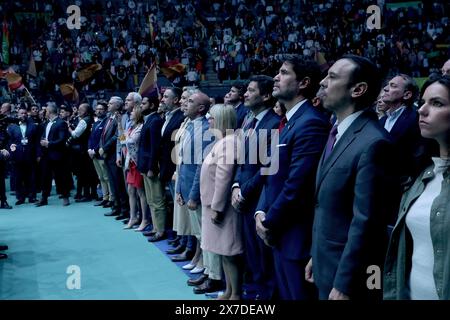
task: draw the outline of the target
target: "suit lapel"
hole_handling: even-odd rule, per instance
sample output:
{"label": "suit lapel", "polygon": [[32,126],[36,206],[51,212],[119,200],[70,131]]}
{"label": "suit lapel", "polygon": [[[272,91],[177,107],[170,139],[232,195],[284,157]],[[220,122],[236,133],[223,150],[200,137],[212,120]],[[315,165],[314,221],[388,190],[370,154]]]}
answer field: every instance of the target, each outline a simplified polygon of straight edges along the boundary
{"label": "suit lapel", "polygon": [[324,151],[319,163],[319,167],[316,182],[316,194],[319,189],[321,183],[329,171],[344,152],[353,142],[356,139],[357,135],[364,127],[370,119],[364,112],[357,118],[345,132],[336,144],[331,153],[329,157],[324,162]]}
{"label": "suit lapel", "polygon": [[312,107],[312,106],[308,100],[307,101],[303,103],[290,119],[288,121],[285,126],[282,130],[280,136],[280,143],[288,134],[288,133],[295,124],[297,120],[298,119],[305,113],[307,109]]}

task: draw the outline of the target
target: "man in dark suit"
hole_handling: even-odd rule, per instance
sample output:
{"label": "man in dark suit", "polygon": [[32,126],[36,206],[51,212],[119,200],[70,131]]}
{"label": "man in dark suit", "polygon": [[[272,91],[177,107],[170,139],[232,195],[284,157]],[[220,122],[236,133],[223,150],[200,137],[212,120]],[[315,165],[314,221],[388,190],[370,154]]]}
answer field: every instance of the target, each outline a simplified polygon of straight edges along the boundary
{"label": "man in dark suit", "polygon": [[19,124],[11,124],[8,128],[8,132],[9,138],[11,159],[15,167],[16,177],[16,195],[17,201],[14,205],[20,205],[24,203],[27,196],[30,202],[31,203],[35,202],[36,194],[36,187],[32,183],[32,179],[33,173],[36,169],[38,141],[38,128],[28,116],[26,106],[21,106],[18,110],[18,114]]}
{"label": "man in dark suit", "polygon": [[168,207],[165,195],[165,188],[168,187],[173,201],[174,193],[174,182],[172,178],[176,167],[172,157],[172,151],[174,147],[174,143],[172,135],[174,131],[178,129],[184,120],[184,114],[180,109],[179,102],[181,95],[181,89],[174,87],[166,89],[161,100],[160,105],[161,110],[165,113],[165,119],[161,129],[161,137],[159,155],[159,175],[150,179],[146,179],[147,182],[146,189],[152,188],[152,195],[149,204],[152,213],[153,225],[156,233],[148,240],[152,242],[164,239],[167,235],[167,227],[171,224],[172,216],[168,216]]}
{"label": "man in dark suit", "polygon": [[67,124],[59,118],[56,105],[49,103],[46,109],[46,116],[49,121],[46,126],[40,141],[40,146],[38,154],[39,158],[42,163],[42,168],[43,172],[42,177],[42,199],[35,205],[39,207],[47,205],[48,196],[50,195],[53,177],[54,177],[56,184],[56,188],[62,196],[64,206],[69,205],[70,187],[70,172],[65,166],[67,159],[66,155],[67,151],[65,143],[69,135]]}
{"label": "man in dark suit", "polygon": [[128,215],[128,197],[125,188],[124,176],[121,168],[117,166],[116,161],[117,131],[117,114],[121,109],[123,105],[123,100],[117,96],[110,97],[108,104],[108,115],[101,135],[98,154],[104,159],[108,173],[108,177],[110,182],[111,190],[115,202],[113,206],[112,212],[104,214],[106,216],[119,216],[119,214]]}
{"label": "man in dark suit", "polygon": [[110,183],[105,162],[98,154],[100,141],[104,127],[106,123],[107,119],[107,109],[108,105],[105,100],[98,101],[96,106],[95,113],[97,117],[97,121],[93,124],[92,129],[88,142],[88,153],[93,162],[96,171],[101,185],[102,193],[103,198],[101,202],[96,203],[95,206],[102,206],[105,208],[111,207],[114,203],[114,199],[110,190]]}
{"label": "man in dark suit", "polygon": [[[163,196],[162,188],[158,178],[159,169],[158,162],[160,151],[161,135],[161,131],[164,121],[158,114],[157,111],[159,103],[157,99],[149,99],[148,97],[144,97],[141,104],[145,122],[142,128],[139,143],[137,163],[137,170],[143,175],[146,199],[148,205],[150,206],[158,200],[155,196]],[[155,192],[154,188],[159,188],[159,190]],[[154,211],[150,213],[154,215]],[[160,231],[164,233],[164,229]]]}
{"label": "man in dark suit", "polygon": [[243,101],[245,92],[247,88],[247,83],[240,81],[235,81],[232,85],[229,92],[225,95],[224,99],[224,103],[234,106],[237,116],[237,128],[241,128],[248,113],[249,109],[245,107]]}
{"label": "man in dark suit", "polygon": [[352,55],[346,55],[330,68],[327,75],[321,82],[324,107],[334,113],[337,120],[330,133],[325,150],[320,161],[316,179],[315,208],[313,235],[312,258],[306,269],[305,278],[317,285],[320,299],[342,300],[347,299],[372,299],[381,298],[381,288],[371,290],[367,284],[370,274],[370,266],[377,268],[383,265],[387,241],[387,223],[396,206],[395,191],[398,187],[396,159],[393,155],[393,146],[387,132],[380,126],[376,115],[370,107],[376,99],[380,90],[381,82],[377,67],[367,59]]}
{"label": "man in dark suit", "polygon": [[244,103],[252,115],[244,124],[245,148],[245,162],[237,168],[232,194],[232,204],[238,212],[242,212],[243,222],[243,236],[245,247],[245,256],[248,268],[250,272],[252,285],[255,285],[255,294],[258,299],[266,300],[272,297],[275,283],[274,276],[272,250],[257,236],[255,223],[254,214],[262,189],[260,170],[265,164],[265,159],[258,158],[259,150],[270,156],[272,130],[277,130],[281,119],[273,110],[274,101],[272,94],[274,81],[272,77],[258,75],[250,78],[250,82],[244,95]]}
{"label": "man in dark suit", "polygon": [[278,143],[272,139],[272,144],[276,143],[276,147],[271,154],[271,162],[272,170],[266,173],[263,190],[255,214],[256,226],[258,234],[265,242],[273,247],[277,287],[279,291],[280,298],[286,300],[296,300],[313,299],[315,295],[315,288],[304,280],[304,269],[310,257],[310,251],[314,203],[313,202],[315,173],[321,153],[325,144],[329,126],[327,117],[311,104],[309,99],[313,98],[317,91],[320,78],[320,69],[315,62],[303,60],[300,56],[288,55],[275,78],[273,96],[285,105],[287,111],[285,121],[280,123],[281,132]]}
{"label": "man in dark suit", "polygon": [[392,78],[384,88],[381,98],[388,108],[385,116],[380,119],[380,123],[389,133],[395,145],[395,149],[399,156],[402,164],[400,173],[404,181],[409,177],[415,178],[423,169],[422,162],[424,157],[428,160],[432,156],[428,154],[424,155],[420,154],[420,150],[427,148],[427,140],[421,137],[418,121],[418,114],[414,104],[419,93],[419,89],[413,78],[404,74],[399,74]]}

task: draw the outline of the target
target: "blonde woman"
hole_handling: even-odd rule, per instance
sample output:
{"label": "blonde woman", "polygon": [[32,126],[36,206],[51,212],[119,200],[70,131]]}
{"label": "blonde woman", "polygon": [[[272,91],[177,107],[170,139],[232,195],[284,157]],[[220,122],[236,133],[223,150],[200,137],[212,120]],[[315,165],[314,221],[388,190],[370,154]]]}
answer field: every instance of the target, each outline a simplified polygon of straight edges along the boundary
{"label": "blonde woman", "polygon": [[241,236],[241,218],[231,205],[231,188],[238,158],[239,138],[234,132],[237,126],[237,116],[235,110],[232,106],[219,104],[211,107],[209,120],[210,130],[216,139],[216,143],[205,159],[201,169],[200,184],[200,189],[202,208],[202,224],[201,247],[205,252],[211,252],[221,256],[226,283],[226,291],[217,299],[226,300],[239,300],[241,296],[241,272],[239,256],[243,251],[243,244]]}
{"label": "blonde woman", "polygon": [[128,223],[123,229],[130,229],[138,222],[137,213],[137,201],[140,201],[142,210],[142,222],[137,230],[139,231],[145,228],[150,222],[145,220],[149,216],[146,213],[147,207],[144,189],[143,178],[137,169],[136,165],[137,161],[139,141],[144,119],[141,108],[139,107],[134,107],[130,115],[130,118],[132,122],[131,126],[125,134],[126,155],[125,162],[125,168],[128,169],[126,179],[128,189],[130,210],[130,218]]}

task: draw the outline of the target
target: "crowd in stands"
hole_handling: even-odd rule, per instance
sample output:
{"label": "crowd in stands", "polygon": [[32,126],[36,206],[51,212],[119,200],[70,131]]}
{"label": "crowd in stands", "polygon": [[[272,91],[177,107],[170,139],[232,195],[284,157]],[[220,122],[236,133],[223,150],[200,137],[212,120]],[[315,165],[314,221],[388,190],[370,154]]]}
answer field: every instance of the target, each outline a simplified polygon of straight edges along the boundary
{"label": "crowd in stands", "polygon": [[425,77],[438,69],[443,57],[448,56],[449,33],[448,5],[444,1],[424,2],[416,6],[402,6],[395,8],[381,7],[381,30],[366,28],[368,16],[366,9],[373,1],[344,1],[340,0],[314,1],[244,1],[230,0],[222,2],[194,1],[168,1],[153,3],[132,0],[116,1],[78,1],[74,2],[81,8],[81,29],[68,29],[66,8],[72,3],[65,1],[48,1],[32,3],[9,1],[1,4],[4,17],[10,28],[10,65],[23,75],[27,74],[31,55],[36,66],[36,74],[27,75],[27,84],[33,93],[44,100],[50,95],[59,95],[59,84],[76,82],[76,72],[85,66],[94,63],[102,64],[102,68],[89,83],[78,83],[78,87],[93,93],[99,90],[126,91],[134,90],[140,83],[149,66],[156,60],[160,65],[178,62],[186,66],[183,72],[170,75],[172,83],[178,86],[198,84],[200,80],[205,79],[207,59],[212,59],[214,68],[220,81],[248,78],[251,74],[273,74],[279,66],[280,54],[295,53],[314,58],[325,68],[343,54],[352,53],[367,56],[377,63],[385,75],[401,72],[417,77]]}

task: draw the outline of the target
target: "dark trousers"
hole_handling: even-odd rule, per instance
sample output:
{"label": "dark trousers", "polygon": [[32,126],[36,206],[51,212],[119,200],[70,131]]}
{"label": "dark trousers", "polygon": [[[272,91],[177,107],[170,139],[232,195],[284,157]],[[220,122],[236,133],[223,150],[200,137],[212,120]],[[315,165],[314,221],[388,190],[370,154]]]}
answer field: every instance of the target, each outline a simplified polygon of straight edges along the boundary
{"label": "dark trousers", "polygon": [[0,160],[0,201],[3,202],[7,200],[6,193],[5,181],[6,175],[6,163],[4,160]]}
{"label": "dark trousers", "polygon": [[110,159],[105,159],[105,163],[107,168],[109,180],[111,185],[111,191],[114,196],[115,201],[113,211],[118,211],[124,214],[128,213],[129,209],[128,195],[125,188],[125,184],[124,177],[122,169],[116,165],[115,158],[111,157]]}
{"label": "dark trousers", "polygon": [[305,279],[305,267],[309,259],[303,260],[291,260],[284,257],[278,250],[274,249],[273,250],[275,270],[275,274],[279,297],[282,300],[317,300],[317,290],[314,284],[309,283]]}
{"label": "dark trousers", "polygon": [[254,217],[252,213],[248,212],[246,213],[242,213],[243,219],[243,237],[245,249],[245,256],[246,262],[251,274],[251,280],[256,288],[256,293],[260,299],[267,300],[273,297],[275,287],[274,268],[273,256],[272,249],[266,245],[256,233],[256,226]]}
{"label": "dark trousers", "polygon": [[15,170],[16,174],[16,198],[19,200],[25,200],[26,196],[32,199],[36,198],[36,188],[33,182],[34,182],[33,178],[33,174],[35,170],[35,166],[33,162],[27,161],[17,161],[14,165]]}
{"label": "dark trousers", "polygon": [[42,162],[42,198],[47,199],[51,192],[52,183],[53,177],[55,180],[57,192],[63,197],[67,199],[70,195],[70,174],[69,170],[65,167],[65,163],[64,159],[58,160],[52,160],[45,157],[41,159]]}
{"label": "dark trousers", "polygon": [[74,157],[74,166],[73,171],[77,178],[77,190],[76,194],[80,196],[82,195],[88,198],[97,198],[97,192],[96,192],[98,181],[96,172],[93,164],[87,153],[77,153]]}

